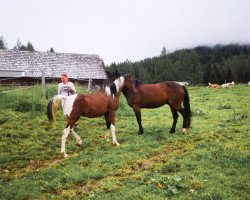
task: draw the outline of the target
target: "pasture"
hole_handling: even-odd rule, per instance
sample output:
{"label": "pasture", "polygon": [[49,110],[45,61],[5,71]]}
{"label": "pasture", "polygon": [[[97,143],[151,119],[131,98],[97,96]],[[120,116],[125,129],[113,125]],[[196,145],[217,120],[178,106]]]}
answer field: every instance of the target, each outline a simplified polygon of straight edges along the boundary
{"label": "pasture", "polygon": [[[104,117],[92,119],[82,117],[79,121],[79,127],[76,131],[83,140],[83,144],[78,147],[73,136],[70,136],[67,145],[68,158],[64,158],[60,153],[62,131],[65,126],[65,120],[61,109],[57,114],[57,124],[55,128],[51,128],[46,115],[47,100],[41,97],[41,87],[37,86],[28,90],[21,90],[0,95],[0,184],[0,199],[131,199],[215,199],[250,199],[249,177],[250,167],[249,147],[250,139],[250,87],[246,85],[236,85],[231,88],[214,89],[203,87],[188,87],[192,113],[192,120],[190,132],[184,136],[181,132],[182,116],[179,117],[175,135],[168,132],[172,124],[172,115],[168,106],[155,109],[142,109],[142,119],[145,134],[137,135],[138,126],[133,112],[122,95],[116,118],[116,132],[117,140],[121,144],[118,148],[112,144],[110,130],[106,130]],[[49,98],[55,95],[57,88],[48,86],[48,94]],[[104,136],[109,133],[110,141],[105,141]],[[77,88],[78,92],[83,90]]]}

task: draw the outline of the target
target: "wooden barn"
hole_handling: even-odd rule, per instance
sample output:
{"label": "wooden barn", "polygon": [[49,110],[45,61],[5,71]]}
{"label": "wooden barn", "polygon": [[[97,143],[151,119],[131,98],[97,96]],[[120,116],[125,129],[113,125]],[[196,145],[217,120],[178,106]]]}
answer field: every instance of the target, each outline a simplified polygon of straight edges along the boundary
{"label": "wooden barn", "polygon": [[41,52],[37,52],[10,50],[0,50],[0,84],[9,84],[32,85],[41,82],[42,77],[44,75],[46,83],[56,82],[60,82],[60,74],[63,72],[67,73],[71,81],[77,83],[89,85],[95,85],[102,86],[107,77],[106,76],[102,60],[99,55],[87,54],[63,53]]}

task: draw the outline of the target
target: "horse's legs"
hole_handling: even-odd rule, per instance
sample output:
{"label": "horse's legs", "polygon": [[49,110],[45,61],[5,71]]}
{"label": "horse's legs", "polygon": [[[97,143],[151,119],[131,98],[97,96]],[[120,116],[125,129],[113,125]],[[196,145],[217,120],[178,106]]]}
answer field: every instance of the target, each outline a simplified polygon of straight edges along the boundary
{"label": "horse's legs", "polygon": [[71,115],[67,117],[67,122],[68,120],[66,127],[63,132],[62,138],[61,149],[61,154],[64,154],[64,158],[65,157],[69,156],[66,153],[65,148],[66,140],[68,136],[70,133],[71,130],[73,134],[77,139],[77,143],[80,144],[81,142],[81,138],[73,131],[73,127],[76,122],[77,122],[80,117],[79,115]]}
{"label": "horse's legs", "polygon": [[170,105],[170,107],[172,114],[173,118],[173,122],[172,126],[170,130],[170,133],[174,133],[175,131],[178,118],[178,114],[176,110],[173,106]]}
{"label": "horse's legs", "polygon": [[117,142],[115,131],[115,112],[113,111],[111,112],[110,113],[110,117],[111,127],[111,131],[113,143],[114,144],[117,146],[121,145]]}
{"label": "horse's legs", "polygon": [[72,134],[73,134],[76,139],[77,145],[81,145],[82,143],[82,141],[78,134],[77,135],[73,129],[71,129]]}
{"label": "horse's legs", "polygon": [[64,154],[64,157],[67,157],[68,156],[65,151],[65,146],[66,140],[70,132],[70,126],[66,126],[68,127],[64,129],[63,132],[61,146],[61,154]]}
{"label": "horse's legs", "polygon": [[[110,123],[110,117],[109,113],[107,113],[104,115],[107,129],[109,129],[111,124]],[[109,133],[106,133],[104,137],[106,141],[109,141]]]}
{"label": "horse's legs", "polygon": [[82,141],[78,134],[76,134],[76,132],[74,130],[75,124],[77,124],[77,120],[78,121],[80,117],[79,114],[73,114],[75,115],[70,115],[68,118],[68,124],[66,125],[69,125],[72,133],[76,139],[77,144],[80,145],[82,144]]}
{"label": "horse's legs", "polygon": [[105,118],[107,129],[109,129],[111,124],[110,125],[110,120],[109,113],[107,113],[103,116],[105,116]]}
{"label": "horse's legs", "polygon": [[187,121],[187,116],[185,111],[181,106],[178,108],[178,112],[181,113],[181,114],[183,118],[182,134],[183,133],[187,133],[188,132]]}
{"label": "horse's legs", "polygon": [[139,127],[139,131],[138,134],[143,134],[144,132],[141,121],[142,121],[141,118],[141,113],[140,109],[141,111],[140,107],[134,106],[133,105],[133,109],[136,116],[137,122]]}

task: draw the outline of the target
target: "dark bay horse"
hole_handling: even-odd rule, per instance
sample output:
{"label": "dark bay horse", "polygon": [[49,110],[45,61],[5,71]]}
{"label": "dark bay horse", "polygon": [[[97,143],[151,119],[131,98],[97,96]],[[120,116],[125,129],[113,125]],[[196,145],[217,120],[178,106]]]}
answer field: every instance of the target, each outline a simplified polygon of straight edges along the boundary
{"label": "dark bay horse", "polygon": [[[191,111],[190,106],[189,95],[186,87],[179,84],[173,81],[169,81],[161,83],[153,84],[144,84],[138,81],[133,81],[137,91],[137,93],[130,92],[127,88],[123,88],[122,92],[126,98],[128,105],[133,108],[138,123],[139,129],[139,134],[143,134],[144,132],[142,125],[141,114],[141,108],[157,108],[162,106],[168,104],[171,110],[173,118],[173,123],[169,133],[174,133],[175,131],[178,118],[178,111],[182,115],[183,119],[183,123],[182,130],[183,133],[187,133],[189,127],[191,123]],[[107,74],[110,82],[121,75],[117,70],[116,72]],[[184,109],[182,106],[183,103]]]}
{"label": "dark bay horse", "polygon": [[105,87],[105,90],[99,91],[95,93],[91,94],[77,94],[70,96],[55,95],[49,102],[47,108],[47,113],[49,121],[54,125],[55,124],[56,114],[60,100],[64,100],[62,106],[65,114],[67,112],[67,122],[66,127],[63,131],[61,147],[61,153],[66,157],[68,156],[65,151],[65,146],[66,140],[71,131],[75,137],[78,145],[82,143],[81,138],[74,132],[73,127],[75,123],[79,120],[80,116],[91,118],[95,118],[104,115],[105,117],[107,128],[111,127],[111,131],[113,142],[116,146],[121,145],[116,141],[115,128],[115,114],[119,107],[119,99],[122,89],[124,88],[134,94],[136,91],[132,78],[130,74],[128,74],[121,76],[117,77],[110,85]]}

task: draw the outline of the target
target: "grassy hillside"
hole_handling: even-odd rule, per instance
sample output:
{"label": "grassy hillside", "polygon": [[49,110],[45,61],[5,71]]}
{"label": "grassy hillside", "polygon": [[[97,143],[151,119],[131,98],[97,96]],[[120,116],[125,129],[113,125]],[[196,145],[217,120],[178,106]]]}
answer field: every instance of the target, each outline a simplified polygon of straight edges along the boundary
{"label": "grassy hillside", "polygon": [[[46,107],[48,100],[41,98],[40,86],[35,87],[28,90],[21,90],[0,95],[0,175],[0,199],[139,199],[249,199],[250,192],[249,181],[250,162],[249,155],[250,113],[250,87],[246,85],[237,85],[232,88],[210,89],[203,87],[189,87],[190,98],[193,115],[190,132],[186,135],[181,134],[182,117],[179,117],[176,134],[168,133],[172,123],[171,113],[168,106],[150,110],[142,110],[142,117],[145,133],[144,135],[137,135],[138,128],[137,123],[131,108],[127,106],[125,99],[121,95],[121,103],[116,120],[117,141],[122,145],[118,147],[113,146],[111,138],[108,142],[104,139],[104,135],[111,132],[105,128],[104,118],[89,119],[81,117],[77,132],[83,140],[82,147],[77,146],[74,137],[70,136],[66,146],[69,157],[65,159],[60,155],[61,134],[66,122],[61,109],[58,113],[56,129],[51,128],[46,116]],[[49,98],[56,93],[56,88],[49,86],[48,91]]]}

